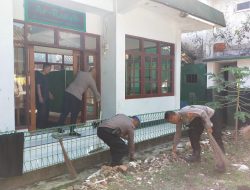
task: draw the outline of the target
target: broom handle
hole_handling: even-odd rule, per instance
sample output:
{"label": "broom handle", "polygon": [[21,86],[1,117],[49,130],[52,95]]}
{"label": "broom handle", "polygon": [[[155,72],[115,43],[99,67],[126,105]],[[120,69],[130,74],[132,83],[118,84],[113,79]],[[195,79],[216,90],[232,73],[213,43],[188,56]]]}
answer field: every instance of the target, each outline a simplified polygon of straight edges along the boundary
{"label": "broom handle", "polygon": [[64,160],[66,164],[68,170],[72,178],[76,178],[77,177],[77,173],[71,161],[70,160],[66,151],[63,144],[62,139],[59,139],[59,142],[61,146],[64,157]]}

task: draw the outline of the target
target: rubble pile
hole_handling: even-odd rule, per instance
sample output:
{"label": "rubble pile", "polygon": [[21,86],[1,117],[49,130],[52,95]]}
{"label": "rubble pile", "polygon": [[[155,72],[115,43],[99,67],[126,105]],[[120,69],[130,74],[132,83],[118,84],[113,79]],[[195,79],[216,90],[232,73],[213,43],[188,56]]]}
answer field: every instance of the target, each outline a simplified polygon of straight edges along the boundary
{"label": "rubble pile", "polygon": [[[138,158],[138,160],[132,162],[128,162],[123,165],[112,167],[104,165],[96,172],[92,174],[86,179],[75,185],[68,187],[67,190],[103,190],[108,189],[109,184],[120,187],[120,188],[125,190],[124,181],[130,181],[133,185],[137,186],[143,184],[147,184],[147,186],[153,186],[155,182],[155,174],[159,173],[176,162],[181,163],[186,161],[182,158],[191,151],[191,146],[188,138],[182,139],[177,148],[179,157],[174,158],[171,153],[171,146],[162,145],[157,147],[150,151],[146,150],[139,153],[138,152],[138,156],[143,154],[143,157]],[[206,134],[203,134],[201,142],[203,153],[206,152],[212,151],[207,138]],[[232,134],[229,131],[224,134],[224,143],[227,144],[231,141]],[[246,167],[243,167],[244,171],[247,171]],[[201,173],[200,175],[206,175]],[[215,185],[216,187],[219,185]],[[233,166],[236,167],[236,165]]]}
{"label": "rubble pile", "polygon": [[[153,179],[151,175],[160,171],[172,162],[178,162],[182,161],[185,162],[181,159],[173,159],[171,155],[171,154],[162,153],[157,156],[150,156],[145,159],[146,160],[139,160],[131,162],[129,162],[126,164],[118,166],[113,167],[107,166],[102,166],[101,169],[91,175],[81,184],[75,185],[67,188],[67,190],[98,190],[102,189],[103,190],[107,189],[107,184],[112,183],[121,184],[124,179],[124,177],[129,176],[133,176],[134,180],[135,178],[138,184],[139,184],[143,182],[144,183],[152,184]],[[150,178],[144,176],[151,176]]]}

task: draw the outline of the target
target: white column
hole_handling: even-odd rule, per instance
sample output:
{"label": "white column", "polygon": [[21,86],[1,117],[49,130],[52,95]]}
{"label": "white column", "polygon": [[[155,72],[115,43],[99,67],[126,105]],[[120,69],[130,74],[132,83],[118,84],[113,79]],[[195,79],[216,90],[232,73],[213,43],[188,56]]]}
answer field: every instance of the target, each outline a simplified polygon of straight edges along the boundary
{"label": "white column", "polygon": [[[116,14],[112,13],[108,15],[106,15],[103,19],[103,29],[102,42],[101,49],[102,47],[101,70],[101,81],[102,103],[103,119],[108,118],[116,114],[116,95],[117,91],[116,86],[117,81],[116,80],[117,70],[116,72],[116,67],[118,63],[116,61],[116,47],[117,49],[116,42]],[[125,84],[120,84],[123,85]]]}
{"label": "white column", "polygon": [[8,0],[10,1],[5,1],[1,3],[3,6],[1,11],[0,22],[1,27],[0,34],[0,65],[1,63],[0,72],[0,130],[1,132],[5,131],[14,130],[15,128],[14,105],[14,58],[13,35],[13,0]]}
{"label": "white column", "polygon": [[178,30],[176,32],[176,36],[175,53],[175,80],[174,78],[175,84],[175,108],[178,109],[180,108],[180,96],[181,78],[181,32],[182,31]]}

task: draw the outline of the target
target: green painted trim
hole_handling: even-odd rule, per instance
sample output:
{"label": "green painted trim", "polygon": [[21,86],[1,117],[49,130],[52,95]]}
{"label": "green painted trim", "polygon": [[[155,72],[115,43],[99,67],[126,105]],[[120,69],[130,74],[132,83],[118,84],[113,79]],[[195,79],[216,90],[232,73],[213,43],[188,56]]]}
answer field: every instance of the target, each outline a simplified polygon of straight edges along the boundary
{"label": "green painted trim", "polygon": [[24,19],[25,21],[28,20],[28,10],[27,12],[28,8],[28,0],[24,0]]}
{"label": "green painted trim", "polygon": [[[36,0],[24,0],[24,17],[26,22],[40,23],[41,24],[47,25],[56,26],[67,29],[74,30],[82,32],[86,32],[86,13],[77,11],[70,9],[65,8],[60,6],[51,4],[44,2]],[[53,8],[57,10],[64,10],[68,12],[66,13],[74,13],[78,15],[82,16],[83,22],[80,26],[82,26],[83,27],[79,27],[74,23],[70,25],[72,26],[62,24],[63,21],[58,22],[54,19],[55,20],[51,19],[51,21],[45,21],[41,19],[42,18],[38,16],[37,18],[29,18],[29,2],[31,2],[31,1],[39,3],[47,6],[53,9]]]}
{"label": "green painted trim", "polygon": [[250,56],[229,56],[231,57],[228,56],[226,57],[220,57],[205,59],[203,59],[203,62],[207,62],[218,61],[224,61],[233,60],[246,59],[250,59]]}

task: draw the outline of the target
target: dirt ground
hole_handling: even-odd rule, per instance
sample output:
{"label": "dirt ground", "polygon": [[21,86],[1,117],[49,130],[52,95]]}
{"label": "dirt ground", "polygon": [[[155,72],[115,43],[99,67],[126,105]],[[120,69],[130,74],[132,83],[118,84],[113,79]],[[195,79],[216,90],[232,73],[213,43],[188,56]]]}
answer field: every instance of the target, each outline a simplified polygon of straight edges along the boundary
{"label": "dirt ground", "polygon": [[81,190],[131,190],[250,190],[250,155],[250,141],[243,141],[240,137],[237,146],[234,142],[233,136],[231,131],[224,131],[223,139],[225,144],[226,153],[226,157],[228,161],[227,169],[225,173],[219,173],[215,170],[213,157],[211,148],[209,145],[208,140],[205,134],[202,137],[202,159],[200,163],[188,164],[182,158],[186,155],[191,152],[190,144],[187,138],[183,139],[179,147],[179,158],[174,160],[171,154],[171,143],[161,145],[139,152],[137,150],[137,161],[128,163],[126,161],[124,167],[119,167],[113,168],[105,166],[97,166],[91,170],[87,170],[79,174],[78,178],[73,181],[68,180],[68,176],[67,175],[56,178],[49,181],[39,183],[22,189],[29,190]]}

